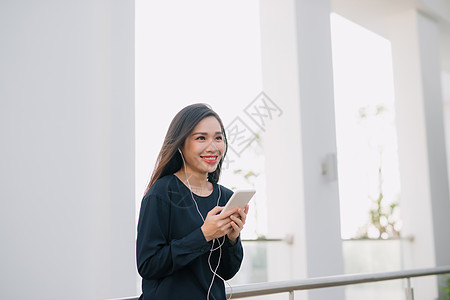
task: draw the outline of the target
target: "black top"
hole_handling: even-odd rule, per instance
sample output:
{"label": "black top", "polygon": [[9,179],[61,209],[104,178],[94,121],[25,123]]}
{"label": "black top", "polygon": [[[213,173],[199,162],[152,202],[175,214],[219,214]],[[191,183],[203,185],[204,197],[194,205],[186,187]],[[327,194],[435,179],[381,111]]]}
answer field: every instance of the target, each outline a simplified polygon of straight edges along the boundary
{"label": "black top", "polygon": [[[141,204],[137,237],[137,265],[138,271],[142,278],[142,294],[140,299],[151,300],[155,299],[162,300],[168,299],[187,300],[206,299],[213,275],[208,262],[208,258],[213,242],[207,242],[200,228],[204,223],[196,208],[189,189],[174,175],[168,175],[156,181],[144,197]],[[226,236],[219,239],[221,244],[224,240],[217,274],[226,280],[231,279],[239,270],[243,257],[243,251],[240,238],[233,246]],[[216,206],[220,191],[219,206],[224,206],[233,193],[230,189],[213,183],[213,193],[206,197],[201,197],[194,194],[200,213],[206,218],[207,213]],[[222,300],[226,299],[224,284],[222,280],[216,276],[208,299]],[[219,259],[219,248],[216,240],[210,260],[212,269],[215,270]]]}

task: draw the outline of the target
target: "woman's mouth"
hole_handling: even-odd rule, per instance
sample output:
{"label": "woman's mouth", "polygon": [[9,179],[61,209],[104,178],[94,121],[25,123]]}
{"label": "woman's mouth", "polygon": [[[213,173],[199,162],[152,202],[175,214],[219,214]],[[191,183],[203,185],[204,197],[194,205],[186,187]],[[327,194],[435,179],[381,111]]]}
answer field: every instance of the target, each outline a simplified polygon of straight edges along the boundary
{"label": "woman's mouth", "polygon": [[215,164],[217,162],[218,158],[218,156],[201,156],[202,159],[209,164]]}

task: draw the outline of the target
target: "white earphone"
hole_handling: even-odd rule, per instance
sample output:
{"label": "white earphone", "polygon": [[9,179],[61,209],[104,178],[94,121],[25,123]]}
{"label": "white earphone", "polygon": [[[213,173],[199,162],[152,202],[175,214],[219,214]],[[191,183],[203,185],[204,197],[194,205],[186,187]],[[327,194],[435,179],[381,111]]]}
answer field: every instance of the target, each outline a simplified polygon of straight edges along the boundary
{"label": "white earphone", "polygon": [[[213,276],[210,285],[208,289],[207,298],[207,300],[209,300],[209,298],[210,292],[216,275],[219,278],[231,288],[231,285],[230,285],[219,275],[217,273],[218,268],[220,264],[222,253],[222,248],[221,248],[225,241],[225,237],[224,236],[222,243],[221,243],[219,239],[213,239],[212,244],[208,258],[208,264],[210,269],[213,274]],[[194,197],[190,183],[188,179],[186,165],[183,154],[180,148],[177,148],[180,154],[183,161],[183,164],[185,172],[186,181],[188,185],[191,195],[193,201],[196,207],[196,209],[202,220],[205,221],[205,219],[201,213],[199,209],[196,201]],[[218,248],[219,250],[219,256],[217,265],[214,271],[211,265],[211,256],[213,252],[217,250]],[[217,206],[219,205],[219,201],[221,196],[221,189],[219,184],[218,183],[219,196],[217,200]],[[214,244],[216,240],[219,244],[217,248],[214,248]],[[228,299],[231,299],[231,293],[230,296]]]}

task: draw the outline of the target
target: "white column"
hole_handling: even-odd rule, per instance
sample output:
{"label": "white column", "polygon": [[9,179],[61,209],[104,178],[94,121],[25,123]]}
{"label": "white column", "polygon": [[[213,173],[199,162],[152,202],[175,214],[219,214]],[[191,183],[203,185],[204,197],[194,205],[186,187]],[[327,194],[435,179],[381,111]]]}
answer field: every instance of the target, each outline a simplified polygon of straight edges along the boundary
{"label": "white column", "polygon": [[[335,161],[336,153],[336,138],[333,91],[331,35],[330,28],[330,0],[313,1],[303,0],[296,2],[297,35],[301,123],[301,137],[303,160],[303,177],[306,233],[307,241],[308,276],[313,277],[344,273],[341,238],[340,233],[340,211],[338,193],[338,186]],[[310,299],[344,299],[343,288],[329,289],[317,290],[310,292]],[[324,164],[329,174],[322,174]]]}
{"label": "white column", "polygon": [[[450,209],[443,114],[443,104],[441,90],[441,71],[439,57],[439,29],[436,21],[414,10],[410,10],[391,16],[390,32],[392,44],[396,98],[397,121],[401,183],[401,208],[404,225],[402,231],[403,236],[414,236],[412,250],[413,266],[405,266],[416,268],[450,264],[450,236],[448,232],[450,225]],[[435,299],[437,295],[437,284],[434,278],[428,278],[414,286],[416,299]]]}
{"label": "white column", "polygon": [[[268,247],[268,281],[308,278],[307,269],[305,222],[303,202],[304,187],[303,183],[301,138],[297,51],[296,35],[295,6],[294,1],[262,0],[260,4],[261,16],[261,29],[263,90],[282,111],[282,115],[269,123],[263,139],[264,145],[266,167],[268,218],[268,233],[270,237],[285,237],[293,234],[293,246],[281,247],[289,252],[280,254],[279,249]],[[287,295],[281,295],[278,299],[284,299]]]}
{"label": "white column", "polygon": [[0,1],[0,40],[0,139],[2,143],[0,161],[0,234],[1,246],[0,267],[0,299],[103,299],[136,295],[136,273],[134,253],[135,222],[134,215],[134,1],[63,1]]}
{"label": "white column", "polygon": [[[272,100],[278,104],[283,111],[283,115],[276,121],[271,123],[265,137],[266,171],[268,184],[269,220],[269,234],[276,235],[291,233],[295,236],[290,257],[272,258],[274,262],[270,271],[281,272],[277,267],[284,264],[284,260],[289,260],[292,265],[290,272],[293,278],[313,277],[344,273],[340,229],[340,218],[337,177],[322,175],[323,164],[327,162],[332,173],[334,169],[333,158],[336,154],[330,26],[330,1],[286,1],[264,0],[261,3],[263,89]],[[343,288],[309,291],[309,299],[344,299]]]}

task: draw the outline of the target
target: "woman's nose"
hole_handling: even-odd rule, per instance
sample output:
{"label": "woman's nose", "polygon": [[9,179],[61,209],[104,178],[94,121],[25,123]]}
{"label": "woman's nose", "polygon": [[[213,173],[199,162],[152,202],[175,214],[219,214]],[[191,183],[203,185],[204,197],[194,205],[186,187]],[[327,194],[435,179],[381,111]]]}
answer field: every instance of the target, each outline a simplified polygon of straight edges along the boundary
{"label": "woman's nose", "polygon": [[207,150],[214,152],[218,151],[219,150],[213,139],[208,145],[207,148]]}

